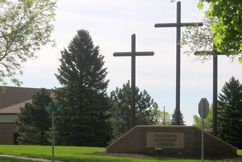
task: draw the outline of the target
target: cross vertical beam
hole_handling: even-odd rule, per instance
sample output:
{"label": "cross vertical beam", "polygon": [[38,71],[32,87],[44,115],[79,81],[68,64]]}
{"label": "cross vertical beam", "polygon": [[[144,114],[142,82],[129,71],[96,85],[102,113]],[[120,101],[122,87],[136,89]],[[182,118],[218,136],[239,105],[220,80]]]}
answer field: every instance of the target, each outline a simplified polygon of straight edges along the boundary
{"label": "cross vertical beam", "polygon": [[177,21],[176,34],[177,32],[176,37],[176,59],[177,57],[176,62],[176,108],[180,110],[180,76],[181,68],[180,70],[181,64],[180,49],[181,49],[180,46],[181,29],[181,4],[179,1],[177,4]]}
{"label": "cross vertical beam", "polygon": [[214,54],[213,57],[213,133],[216,137],[217,135],[217,93],[218,89],[217,91],[218,73],[218,60],[217,55]]}
{"label": "cross vertical beam", "polygon": [[132,126],[135,126],[136,121],[135,120],[135,97],[136,81],[136,59],[135,55],[136,49],[136,37],[134,33],[131,37],[131,49],[132,53],[131,58],[131,100],[132,116]]}
{"label": "cross vertical beam", "polygon": [[112,55],[115,56],[131,56],[131,100],[132,118],[132,126],[135,126],[136,124],[135,117],[136,119],[136,115],[135,102],[136,104],[135,98],[135,94],[136,84],[135,86],[136,80],[136,56],[153,56],[154,54],[154,52],[152,51],[140,52],[136,52],[136,35],[134,34],[132,34],[131,39],[131,52],[116,52]]}
{"label": "cross vertical beam", "polygon": [[180,40],[181,34],[181,27],[190,26],[201,26],[204,24],[199,22],[185,23],[181,23],[181,3],[179,0],[177,3],[177,22],[175,23],[163,23],[155,24],[155,27],[176,27],[176,109],[180,110],[180,75],[181,67],[180,69],[181,63],[181,59],[180,52],[181,48],[180,46],[181,38]]}

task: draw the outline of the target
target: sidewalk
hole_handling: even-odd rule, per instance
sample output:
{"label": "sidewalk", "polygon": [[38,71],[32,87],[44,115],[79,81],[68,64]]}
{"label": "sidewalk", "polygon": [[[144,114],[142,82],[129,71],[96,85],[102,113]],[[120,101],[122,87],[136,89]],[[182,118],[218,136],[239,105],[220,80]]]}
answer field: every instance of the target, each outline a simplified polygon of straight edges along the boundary
{"label": "sidewalk", "polygon": [[[28,160],[39,162],[52,162],[52,160],[43,159],[39,158],[34,158],[21,156],[9,155],[0,155],[0,157],[15,158],[17,159]],[[55,160],[55,162],[61,162],[63,161],[59,161]]]}

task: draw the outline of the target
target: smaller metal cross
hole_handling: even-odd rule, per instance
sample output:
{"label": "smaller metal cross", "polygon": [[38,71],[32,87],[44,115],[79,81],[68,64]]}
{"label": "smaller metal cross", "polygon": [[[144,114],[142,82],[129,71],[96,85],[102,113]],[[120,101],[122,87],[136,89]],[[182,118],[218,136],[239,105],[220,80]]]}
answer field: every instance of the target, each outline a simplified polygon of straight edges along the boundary
{"label": "smaller metal cross", "polygon": [[217,136],[217,93],[218,89],[217,91],[218,73],[218,60],[217,56],[220,55],[226,55],[225,53],[217,52],[215,48],[215,46],[213,51],[197,51],[193,54],[196,55],[201,55],[205,56],[208,55],[212,55],[213,57],[213,135]]}
{"label": "smaller metal cross", "polygon": [[136,72],[135,68],[136,60],[136,56],[153,56],[154,54],[155,53],[151,51],[141,52],[136,52],[136,35],[134,34],[132,34],[131,39],[131,52],[116,52],[112,55],[115,56],[131,56],[131,101],[132,117],[132,126],[135,126],[135,86],[136,88],[135,81],[135,72]]}

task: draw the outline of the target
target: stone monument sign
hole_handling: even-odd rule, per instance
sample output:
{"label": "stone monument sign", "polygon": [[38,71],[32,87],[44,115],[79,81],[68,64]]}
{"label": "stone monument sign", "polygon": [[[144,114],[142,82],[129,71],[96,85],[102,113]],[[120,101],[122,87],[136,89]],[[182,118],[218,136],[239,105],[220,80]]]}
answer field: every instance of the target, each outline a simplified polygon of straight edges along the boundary
{"label": "stone monument sign", "polygon": [[[140,125],[134,127],[118,139],[112,143],[107,147],[107,153],[133,153],[137,154],[138,153],[147,154],[157,153],[156,150],[161,150],[166,155],[173,154],[177,155],[200,156],[201,152],[201,130],[196,127],[192,126],[158,126],[144,125]],[[231,145],[212,135],[205,133],[204,136],[204,144],[205,142],[204,152],[206,156],[219,156],[217,155],[226,156],[235,156],[238,149]]]}

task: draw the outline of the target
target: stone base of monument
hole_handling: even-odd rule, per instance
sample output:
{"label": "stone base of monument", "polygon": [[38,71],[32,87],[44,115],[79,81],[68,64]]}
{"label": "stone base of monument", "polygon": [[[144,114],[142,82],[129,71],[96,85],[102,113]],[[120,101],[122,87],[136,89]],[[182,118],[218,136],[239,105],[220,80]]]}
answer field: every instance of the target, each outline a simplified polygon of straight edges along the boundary
{"label": "stone base of monument", "polygon": [[[142,125],[134,127],[118,139],[112,143],[107,147],[107,153],[131,153],[135,154],[139,153],[146,154],[155,154],[160,153],[165,155],[200,156],[201,152],[201,130],[193,126],[157,126]],[[236,156],[237,148],[231,145],[212,135],[205,133],[204,136],[204,152],[205,156]]]}

